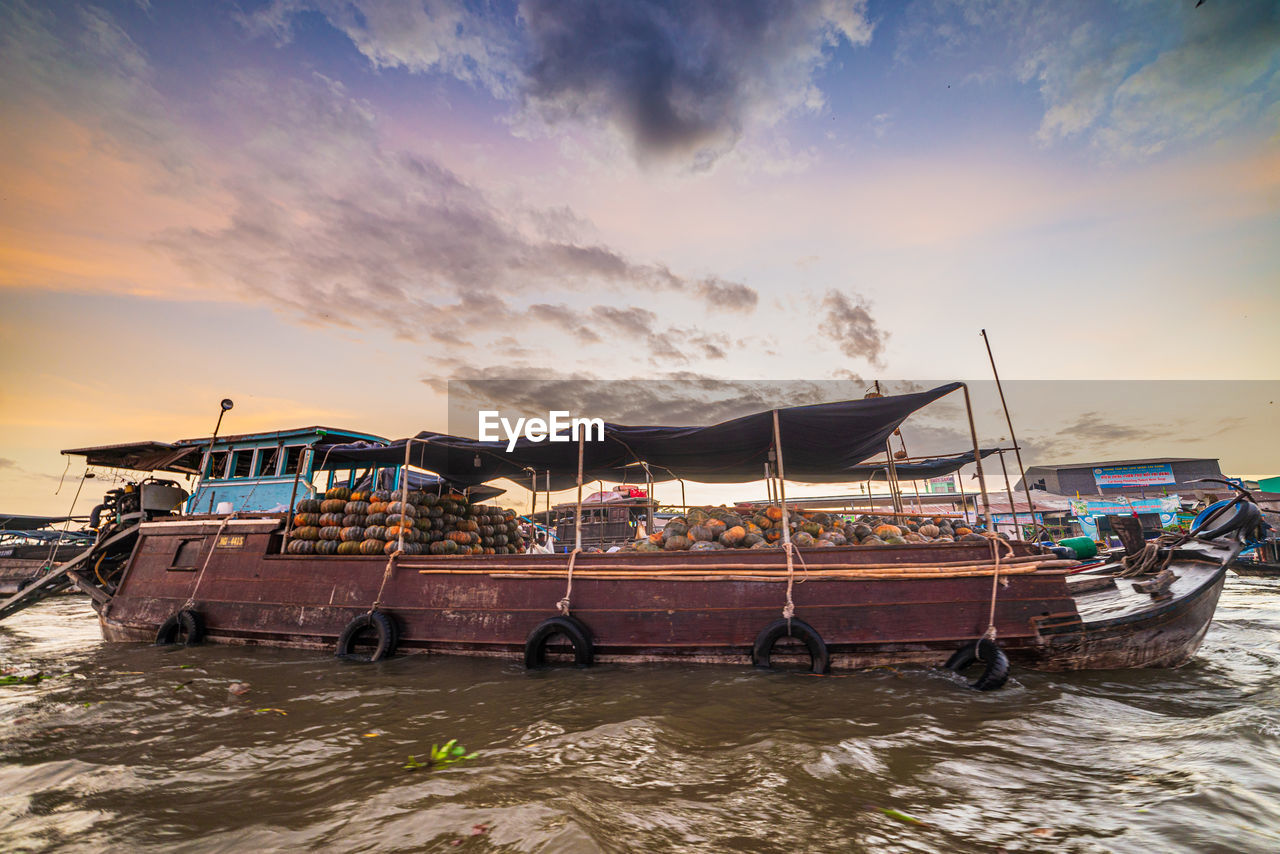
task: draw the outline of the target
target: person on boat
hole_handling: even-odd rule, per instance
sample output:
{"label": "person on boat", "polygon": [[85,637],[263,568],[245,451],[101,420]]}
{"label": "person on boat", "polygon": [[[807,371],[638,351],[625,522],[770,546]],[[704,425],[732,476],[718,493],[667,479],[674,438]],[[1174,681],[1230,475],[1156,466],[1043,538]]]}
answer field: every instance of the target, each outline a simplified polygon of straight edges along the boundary
{"label": "person on boat", "polygon": [[528,552],[532,554],[551,554],[552,550],[548,544],[546,534],[542,532],[538,532],[535,537],[534,541],[529,547]]}

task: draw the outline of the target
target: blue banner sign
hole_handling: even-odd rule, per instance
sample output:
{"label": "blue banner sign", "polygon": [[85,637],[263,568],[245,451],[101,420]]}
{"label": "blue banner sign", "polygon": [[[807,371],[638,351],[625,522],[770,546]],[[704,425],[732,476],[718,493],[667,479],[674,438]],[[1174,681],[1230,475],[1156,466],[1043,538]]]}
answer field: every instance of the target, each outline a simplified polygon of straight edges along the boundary
{"label": "blue banner sign", "polygon": [[1176,483],[1170,464],[1145,464],[1094,468],[1093,473],[1096,484],[1100,487],[1138,487],[1171,485]]}

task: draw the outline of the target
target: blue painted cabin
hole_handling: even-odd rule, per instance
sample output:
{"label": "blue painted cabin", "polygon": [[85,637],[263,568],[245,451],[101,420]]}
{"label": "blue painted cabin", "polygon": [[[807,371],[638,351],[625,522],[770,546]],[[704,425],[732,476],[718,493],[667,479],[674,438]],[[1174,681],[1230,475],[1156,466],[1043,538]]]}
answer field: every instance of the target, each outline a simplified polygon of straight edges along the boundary
{"label": "blue painted cabin", "polygon": [[[369,468],[330,467],[325,459],[325,450],[334,445],[361,441],[385,445],[389,440],[371,434],[329,427],[314,426],[287,430],[217,437],[209,453],[209,438],[185,440],[176,444],[201,448],[203,463],[201,481],[185,507],[187,513],[208,513],[226,509],[227,502],[233,511],[268,511],[288,508],[299,499],[311,497],[333,485],[349,484],[369,475]],[[395,473],[387,472],[393,484],[399,481]]]}

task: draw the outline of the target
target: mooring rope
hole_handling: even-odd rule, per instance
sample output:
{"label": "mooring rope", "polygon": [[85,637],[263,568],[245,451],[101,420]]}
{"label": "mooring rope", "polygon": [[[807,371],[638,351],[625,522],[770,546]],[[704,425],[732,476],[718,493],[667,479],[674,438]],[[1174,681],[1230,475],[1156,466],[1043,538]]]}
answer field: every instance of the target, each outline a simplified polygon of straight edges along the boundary
{"label": "mooring rope", "polygon": [[378,609],[381,604],[383,593],[391,575],[397,558],[403,553],[400,549],[395,549],[388,559],[378,593],[368,613],[371,614]]}
{"label": "mooring rope", "polygon": [[994,563],[994,570],[992,574],[992,587],[990,605],[988,626],[981,639],[995,640],[997,636],[995,621],[998,587],[1000,579],[1001,559],[1001,548],[1007,549],[1010,557],[1014,556],[1014,550],[1011,544],[998,537],[993,537],[991,541]]}
{"label": "mooring rope", "polygon": [[206,570],[217,547],[217,543],[227,525],[238,513],[233,512],[224,517],[215,535],[213,542],[197,576],[195,584],[188,599],[180,610],[185,610],[194,607],[196,596]]}
{"label": "mooring rope", "polygon": [[[1163,535],[1155,540],[1146,541],[1142,549],[1135,554],[1122,556],[1121,563],[1124,568],[1116,577],[1130,577],[1142,575],[1155,575],[1167,568],[1172,559],[1176,547],[1187,540],[1187,536],[1170,537],[1169,535]],[[1165,555],[1161,558],[1160,553],[1162,543],[1167,547]]]}
{"label": "mooring rope", "polygon": [[573,575],[574,567],[577,555],[582,552],[580,548],[575,548],[570,554],[567,575],[567,584],[564,596],[556,603],[556,607],[561,616],[570,616],[571,594],[573,583]]}

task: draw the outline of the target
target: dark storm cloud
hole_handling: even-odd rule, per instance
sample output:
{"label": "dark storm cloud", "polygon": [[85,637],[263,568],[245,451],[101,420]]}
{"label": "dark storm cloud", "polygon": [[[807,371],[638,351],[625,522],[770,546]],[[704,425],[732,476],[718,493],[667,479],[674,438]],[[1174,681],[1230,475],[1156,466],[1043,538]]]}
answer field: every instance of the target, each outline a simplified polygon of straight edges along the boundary
{"label": "dark storm cloud", "polygon": [[529,36],[523,82],[525,100],[545,121],[600,120],[625,134],[639,157],[676,158],[703,168],[732,148],[751,123],[769,124],[792,110],[816,104],[821,99],[810,83],[813,72],[827,60],[823,50],[843,38],[859,44],[871,37],[862,2],[826,2],[822,0],[742,0],[732,3],[692,3],[679,0],[634,0],[624,3],[598,3],[587,0],[526,0],[519,8]]}
{"label": "dark storm cloud", "polygon": [[822,301],[823,320],[819,324],[819,330],[831,338],[845,355],[857,358],[865,358],[874,365],[882,365],[881,358],[888,334],[879,328],[863,299],[855,294],[852,298],[841,292],[832,290],[827,292]]}
{"label": "dark storm cloud", "polygon": [[401,67],[420,73],[444,73],[485,87],[498,98],[521,102],[527,117],[550,127],[566,123],[607,128],[620,134],[640,160],[668,160],[703,169],[729,151],[750,128],[769,128],[791,113],[820,108],[824,99],[812,80],[838,43],[866,44],[873,29],[866,16],[866,0],[744,0],[716,3],[653,0],[601,3],[584,0],[523,0],[511,16],[505,8],[467,6],[430,0],[384,4],[375,0],[278,0],[239,18],[250,32],[289,40],[295,19],[305,11],[321,12],[376,67]]}

